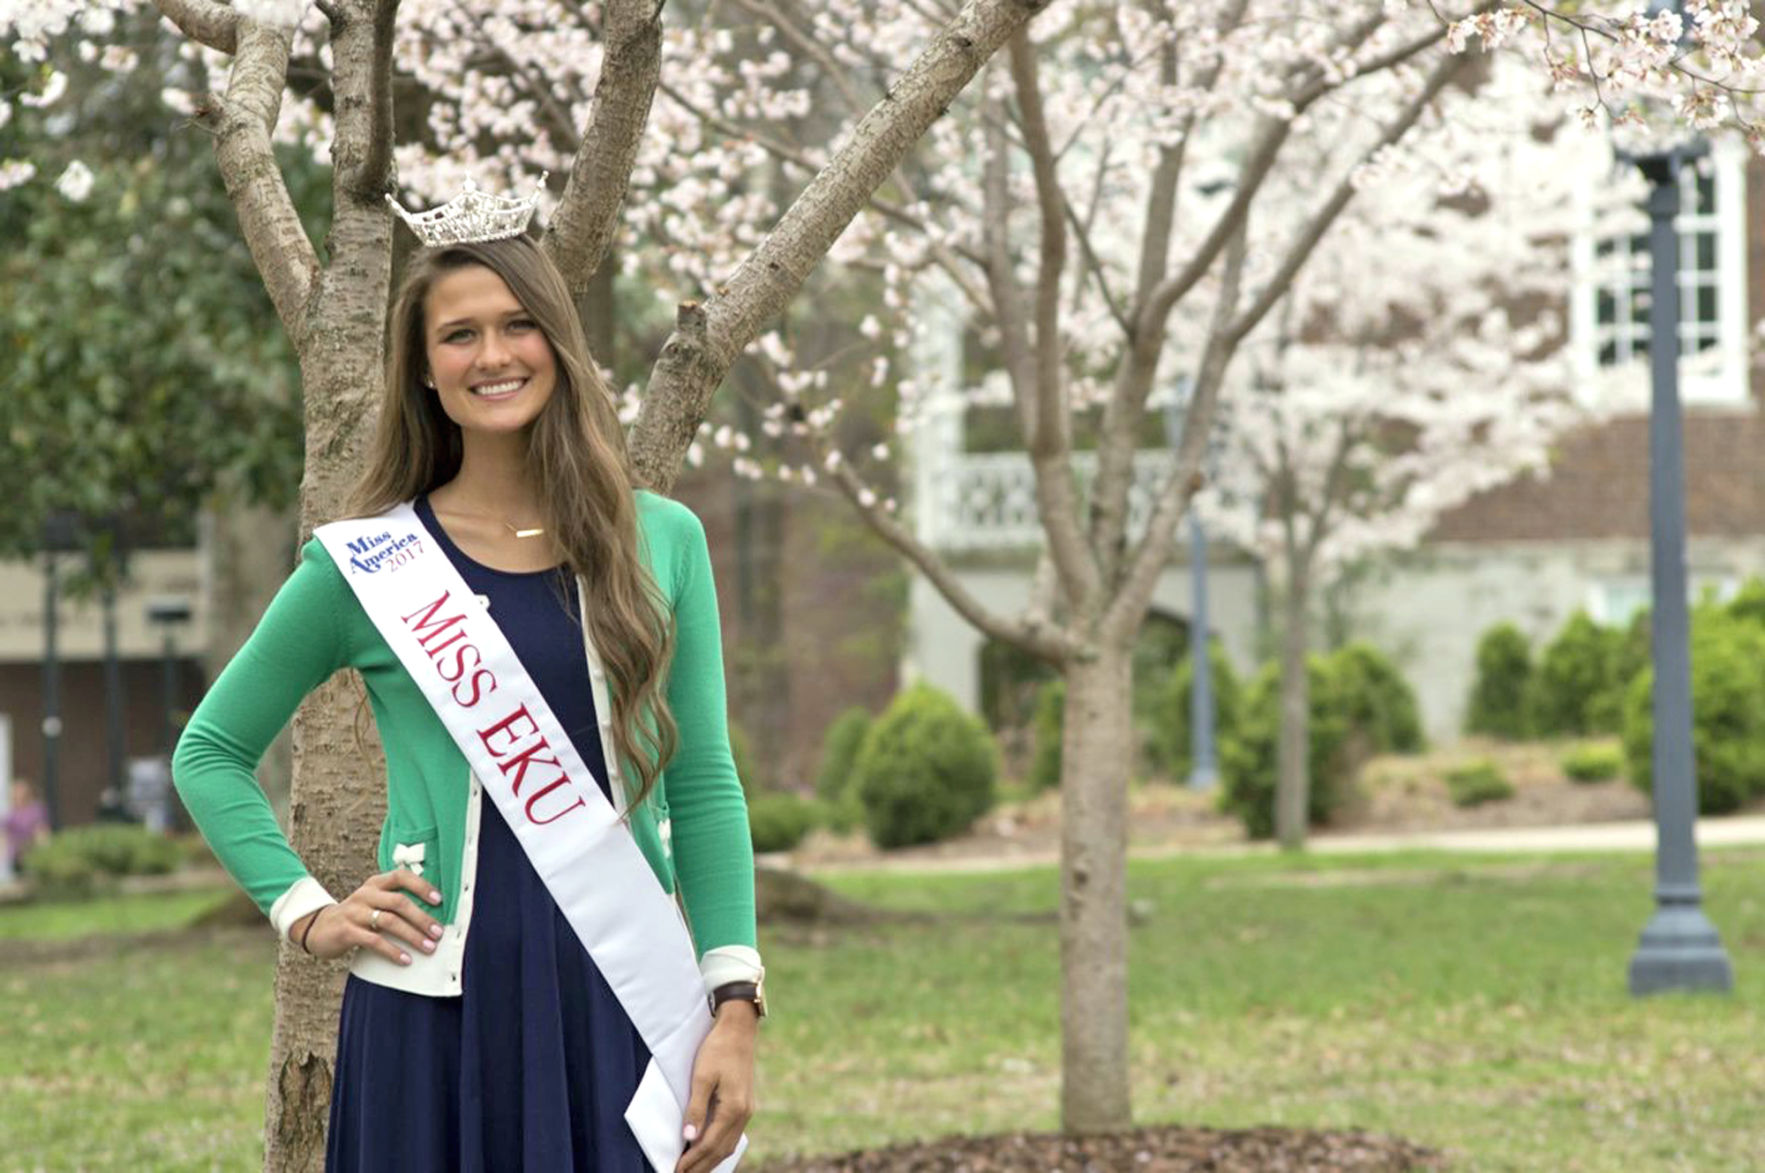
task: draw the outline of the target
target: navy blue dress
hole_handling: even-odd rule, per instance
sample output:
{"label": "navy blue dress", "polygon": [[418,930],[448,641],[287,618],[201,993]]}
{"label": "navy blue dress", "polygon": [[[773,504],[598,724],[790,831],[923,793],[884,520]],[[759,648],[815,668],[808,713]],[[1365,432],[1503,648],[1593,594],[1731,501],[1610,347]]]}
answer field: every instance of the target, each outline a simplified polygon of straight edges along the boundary
{"label": "navy blue dress", "polygon": [[[343,1000],[326,1161],[329,1173],[559,1171],[563,1173],[647,1173],[647,1163],[623,1116],[650,1058],[648,1049],[538,876],[492,800],[482,798],[475,906],[466,940],[460,997],[426,997],[348,978]],[[500,572],[471,561],[449,540],[423,497],[416,512],[473,591],[490,598],[492,614],[604,791],[607,781],[581,633],[575,621],[576,584],[568,582],[566,613],[555,572]]]}

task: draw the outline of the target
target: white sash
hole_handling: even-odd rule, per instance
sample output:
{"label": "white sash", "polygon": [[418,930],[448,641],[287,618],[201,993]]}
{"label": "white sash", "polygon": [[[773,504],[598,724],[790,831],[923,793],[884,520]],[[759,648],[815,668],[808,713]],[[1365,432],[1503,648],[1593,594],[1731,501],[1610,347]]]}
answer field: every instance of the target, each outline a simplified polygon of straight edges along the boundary
{"label": "white sash", "polygon": [[[656,1173],[673,1173],[683,1152],[682,1130],[695,1056],[712,1023],[692,941],[672,898],[665,892],[625,824],[598,785],[505,637],[407,503],[376,517],[333,522],[315,531],[371,619],[448,730],[653,1055],[624,1116]],[[734,1169],[747,1145],[746,1136],[717,1173]]]}

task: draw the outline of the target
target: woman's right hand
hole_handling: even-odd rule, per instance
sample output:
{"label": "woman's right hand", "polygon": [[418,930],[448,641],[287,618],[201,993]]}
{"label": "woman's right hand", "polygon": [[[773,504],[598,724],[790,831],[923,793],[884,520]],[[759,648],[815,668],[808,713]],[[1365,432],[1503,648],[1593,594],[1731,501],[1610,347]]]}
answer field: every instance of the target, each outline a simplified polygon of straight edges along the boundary
{"label": "woman's right hand", "polygon": [[432,953],[442,934],[442,925],[404,895],[404,891],[430,904],[440,904],[440,895],[430,883],[409,870],[402,868],[373,876],[340,903],[326,906],[293,924],[289,937],[323,960],[341,957],[356,948],[371,948],[396,964],[411,964],[411,950]]}

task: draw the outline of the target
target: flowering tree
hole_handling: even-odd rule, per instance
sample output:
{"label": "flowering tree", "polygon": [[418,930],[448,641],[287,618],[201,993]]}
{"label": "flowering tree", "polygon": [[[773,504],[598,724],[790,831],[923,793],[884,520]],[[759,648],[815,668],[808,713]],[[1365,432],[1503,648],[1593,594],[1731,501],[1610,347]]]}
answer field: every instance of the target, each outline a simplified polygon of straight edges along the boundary
{"label": "flowering tree", "polygon": [[[158,0],[157,8],[186,38],[187,82],[166,95],[208,132],[243,235],[301,367],[306,428],[302,532],[337,514],[368,434],[389,292],[393,226],[383,198],[393,187],[395,159],[423,169],[396,141],[394,94],[415,71],[420,103],[424,68],[461,79],[460,123],[449,127],[446,101],[431,102],[424,142],[492,172],[522,160],[516,141],[567,157],[563,191],[551,213],[544,245],[577,290],[586,287],[609,248],[661,74],[663,17],[654,0],[607,0],[603,3],[414,4],[402,15],[397,0],[322,0],[316,13],[284,0]],[[636,465],[649,484],[666,491],[720,381],[740,353],[795,295],[808,273],[925,130],[999,46],[1036,13],[1043,0],[976,0],[926,26],[891,66],[891,88],[849,129],[785,210],[716,288],[694,290],[652,372],[632,442]],[[339,974],[285,955],[278,969],[266,1158],[269,1168],[315,1167],[321,1151]],[[291,807],[293,840],[318,877],[332,888],[368,871],[369,847],[343,830],[371,824],[379,799],[356,784],[348,699],[335,684],[310,701],[295,722],[296,768]],[[21,59],[44,60],[51,37],[70,36],[107,54],[118,14],[143,6],[136,0],[34,0],[0,6],[0,24]],[[333,163],[331,216],[322,254],[302,228],[272,146],[275,139],[305,139]],[[512,45],[547,44],[582,86],[581,101],[524,102],[511,89],[525,62],[483,51],[502,39]],[[30,97],[46,106],[60,99],[66,77],[49,68]],[[29,161],[11,161],[0,182],[10,186],[33,179]],[[310,102],[288,101],[292,60]]]}
{"label": "flowering tree", "polygon": [[[789,0],[741,0],[665,22],[655,0],[409,0],[321,0],[317,15],[282,0],[154,0],[186,38],[187,81],[166,96],[210,134],[247,243],[302,367],[307,451],[302,528],[334,515],[368,429],[390,272],[389,187],[438,195],[465,173],[496,187],[544,167],[566,176],[545,243],[576,289],[587,287],[621,229],[631,232],[622,262],[676,305],[674,325],[632,410],[635,463],[649,483],[665,490],[702,427],[713,391],[750,343],[772,379],[766,424],[790,447],[765,463],[743,452],[742,471],[839,492],[981,629],[1058,665],[1067,679],[1062,880],[1064,1121],[1075,1130],[1111,1129],[1128,1123],[1124,826],[1130,650],[1193,491],[1213,413],[1236,351],[1279,303],[1376,165],[1436,118],[1439,99],[1475,58],[1451,52],[1446,37],[1539,38],[1577,21],[1604,101],[1622,67],[1695,93],[1694,66],[1662,54],[1659,30],[1596,25],[1586,6],[1506,6],[1495,0],[1147,0],[1112,6],[1064,6],[1026,33],[1043,0],[972,0],[956,13],[938,0],[832,0],[813,10]],[[875,345],[862,364],[803,366],[786,306],[828,254],[878,297],[858,336],[904,349],[940,329],[970,327],[1030,452],[1047,546],[1036,602],[1021,616],[990,613],[897,518],[877,467],[893,448],[841,448],[842,395],[876,382],[897,396],[904,430],[965,385],[893,370]],[[311,1164],[322,1134],[336,978],[288,961],[280,965],[267,1140],[271,1168]],[[293,838],[323,881],[361,873],[366,848],[341,837],[372,814],[352,787],[347,702],[329,693],[298,718]],[[68,34],[106,54],[114,16],[143,0],[2,0],[0,22],[21,59],[41,59],[48,38]],[[1173,470],[1146,488],[1151,507],[1131,519],[1138,440],[1150,396],[1179,369],[1193,374],[1194,398]],[[322,253],[300,227],[271,147],[277,139],[303,142],[333,162],[332,214]],[[954,316],[907,313],[936,282],[959,307]],[[0,187],[34,181],[29,161],[0,160]],[[1547,62],[1566,85],[1584,75],[1548,41]],[[980,93],[958,100],[969,79],[1007,42]],[[1094,472],[1074,461],[1082,442],[1096,449]],[[741,452],[742,436],[711,431],[709,439]],[[32,98],[56,101],[50,70]]]}
{"label": "flowering tree", "polygon": [[[1412,136],[1404,153],[1362,173],[1363,192],[1265,323],[1247,341],[1222,403],[1217,475],[1201,503],[1235,539],[1272,566],[1282,589],[1281,713],[1274,826],[1283,847],[1302,846],[1307,828],[1309,719],[1307,660],[1312,600],[1345,566],[1371,555],[1418,544],[1442,513],[1525,470],[1545,470],[1553,438],[1589,417],[1593,407],[1564,362],[1563,311],[1569,295],[1574,175],[1597,174],[1610,160],[1604,143],[1561,128],[1562,111],[1541,98],[1537,75],[1505,60],[1483,84],[1443,99],[1443,121]],[[1324,143],[1320,168],[1334,148]]]}

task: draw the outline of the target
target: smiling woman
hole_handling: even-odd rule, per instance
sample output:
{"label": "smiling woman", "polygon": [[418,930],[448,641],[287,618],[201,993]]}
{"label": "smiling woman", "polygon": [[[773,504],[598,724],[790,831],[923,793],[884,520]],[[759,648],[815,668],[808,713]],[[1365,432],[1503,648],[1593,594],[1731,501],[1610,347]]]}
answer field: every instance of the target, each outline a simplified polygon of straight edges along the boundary
{"label": "smiling woman", "polygon": [[[319,958],[351,958],[342,1009],[327,1149],[328,1170],[536,1168],[631,1173],[713,1173],[738,1151],[751,1107],[756,1023],[763,1010],[747,813],[730,753],[716,597],[702,526],[683,506],[634,488],[614,401],[589,356],[568,287],[536,242],[520,235],[434,246],[414,257],[394,307],[380,426],[348,520],[322,526],[261,624],[194,715],[179,747],[174,773],[188,808],[221,859],[289,940]],[[387,819],[379,831],[379,872],[338,901],[309,874],[278,829],[251,776],[257,757],[309,691],[345,666],[360,672],[386,752]]]}
{"label": "smiling woman", "polygon": [[[436,392],[447,415],[462,430],[504,435],[521,432],[541,413],[553,394],[556,365],[552,348],[535,320],[494,269],[471,264],[446,273],[432,284],[424,303],[425,332],[426,384]],[[489,405],[508,410],[484,411]]]}

